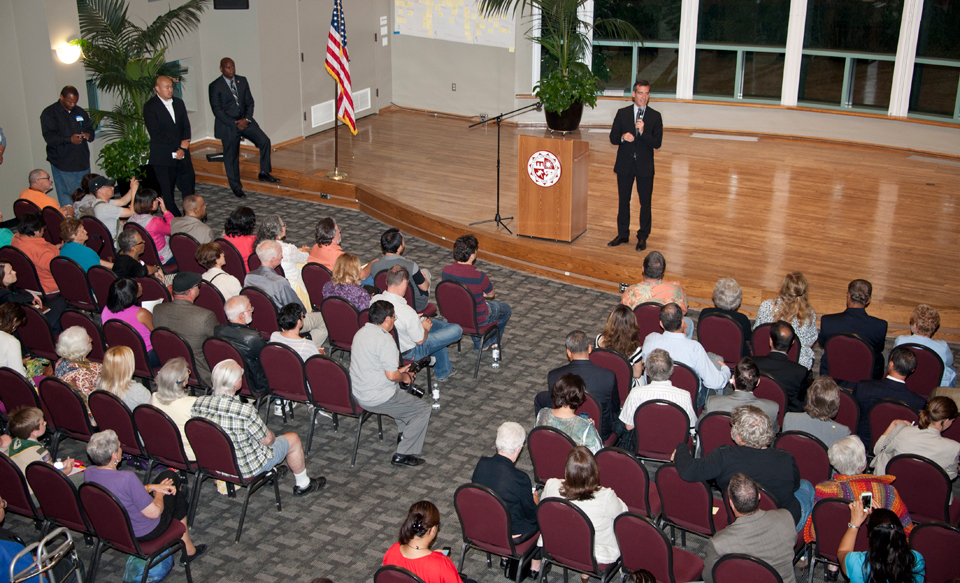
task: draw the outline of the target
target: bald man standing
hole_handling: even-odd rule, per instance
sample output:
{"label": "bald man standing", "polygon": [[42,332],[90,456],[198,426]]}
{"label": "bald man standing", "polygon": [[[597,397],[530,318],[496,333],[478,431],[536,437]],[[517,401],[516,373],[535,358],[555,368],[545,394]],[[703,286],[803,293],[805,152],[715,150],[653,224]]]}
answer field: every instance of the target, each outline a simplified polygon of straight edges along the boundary
{"label": "bald man standing", "polygon": [[149,163],[155,171],[164,203],[167,209],[177,217],[182,216],[174,197],[174,187],[179,188],[182,198],[195,193],[195,175],[189,151],[191,139],[191,128],[185,104],[181,99],[174,97],[173,79],[166,76],[158,76],[155,86],[156,95],[144,104],[144,121],[151,138]]}

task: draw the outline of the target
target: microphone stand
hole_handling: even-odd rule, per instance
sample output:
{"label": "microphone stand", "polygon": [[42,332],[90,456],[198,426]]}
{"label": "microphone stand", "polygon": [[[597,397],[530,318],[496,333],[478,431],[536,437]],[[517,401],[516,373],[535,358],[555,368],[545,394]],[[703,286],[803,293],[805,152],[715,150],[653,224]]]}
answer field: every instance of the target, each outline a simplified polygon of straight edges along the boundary
{"label": "microphone stand", "polygon": [[501,226],[511,234],[513,234],[511,230],[505,225],[504,220],[511,220],[515,217],[501,217],[500,212],[500,174],[501,158],[500,154],[501,136],[501,125],[504,118],[511,115],[527,111],[535,108],[539,110],[542,106],[542,102],[538,101],[537,103],[522,107],[517,109],[476,123],[467,127],[469,129],[479,125],[484,125],[493,121],[497,122],[497,164],[496,162],[497,174],[496,213],[493,219],[470,223],[469,226],[471,226],[493,222]]}

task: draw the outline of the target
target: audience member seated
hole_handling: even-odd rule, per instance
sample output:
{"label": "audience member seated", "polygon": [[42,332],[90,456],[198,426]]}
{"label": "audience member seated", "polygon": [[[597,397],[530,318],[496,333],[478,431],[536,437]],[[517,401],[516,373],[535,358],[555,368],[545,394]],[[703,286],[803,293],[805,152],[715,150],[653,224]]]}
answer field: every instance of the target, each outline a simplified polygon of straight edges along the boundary
{"label": "audience member seated", "polygon": [[325,283],[322,289],[323,298],[337,296],[349,302],[360,312],[370,307],[371,297],[370,293],[361,285],[360,270],[360,261],[356,256],[348,253],[343,253],[335,261],[331,280]]}
{"label": "audience member seated", "polygon": [[76,217],[87,216],[92,216],[92,206],[96,203],[97,199],[91,190],[91,182],[102,175],[94,173],[90,173],[83,176],[80,183],[80,187],[71,194],[71,198]]}
{"label": "audience member seated", "polygon": [[260,243],[257,250],[257,255],[261,262],[261,266],[247,274],[244,281],[244,286],[254,286],[265,292],[278,310],[290,303],[297,303],[305,313],[303,329],[307,331],[311,339],[319,349],[327,339],[328,335],[327,329],[320,312],[308,312],[303,304],[286,279],[275,272],[275,268],[279,265],[282,259],[282,250],[278,242],[268,240]]}
{"label": "audience member seated", "polygon": [[408,371],[410,365],[399,367],[400,357],[398,348],[391,333],[396,318],[393,304],[381,300],[373,303],[369,312],[369,322],[362,327],[353,338],[349,370],[354,398],[366,410],[375,414],[383,414],[395,418],[400,435],[397,450],[391,461],[392,465],[419,466],[425,461],[417,456],[421,453],[432,409],[428,401],[417,398],[400,388],[399,382],[414,384],[415,374]]}
{"label": "audience member seated", "polygon": [[763,301],[758,308],[757,317],[754,324],[754,329],[763,324],[771,323],[782,320],[791,324],[797,335],[800,346],[799,363],[809,370],[812,366],[814,358],[812,347],[817,339],[817,324],[816,315],[807,298],[808,283],[801,272],[792,272],[785,277],[777,298]]}
{"label": "audience member seated", "polygon": [[405,249],[405,239],[402,233],[396,228],[390,228],[381,235],[380,242],[383,257],[373,260],[369,266],[371,278],[375,279],[378,274],[391,268],[396,265],[403,265],[411,275],[411,279],[413,291],[414,309],[418,312],[423,311],[429,302],[431,275],[427,270],[421,268],[413,261],[403,256]]}
{"label": "audience member seated", "polygon": [[[52,465],[55,461],[40,441],[46,432],[47,426],[42,410],[34,407],[22,407],[9,414],[9,429],[12,440],[7,448],[0,450],[6,455],[25,473],[28,465],[36,461],[42,461]],[[73,472],[75,463],[72,458],[67,457],[61,461],[61,471],[68,476]],[[83,481],[83,474],[79,472],[70,478],[78,487]]]}
{"label": "audience member seated", "polygon": [[[157,192],[148,188],[141,188],[135,196],[133,208],[135,213],[126,221],[135,223],[144,228],[154,241],[161,263],[167,264],[174,258],[169,243],[171,231],[171,222],[174,217],[173,213],[167,210],[164,202]],[[158,208],[162,216],[155,216]]]}
{"label": "audience member seated", "polygon": [[634,416],[637,409],[645,402],[652,400],[665,400],[675,403],[681,407],[688,416],[691,430],[696,426],[697,416],[693,408],[691,396],[688,391],[673,386],[670,381],[674,368],[674,363],[668,352],[662,349],[655,349],[647,356],[645,364],[646,374],[649,383],[645,385],[634,386],[631,390],[620,413],[620,421],[625,425],[627,430],[634,430]]}
{"label": "audience member seated", "polygon": [[45,304],[36,292],[23,290],[16,286],[17,280],[17,273],[9,262],[5,260],[0,260],[0,273],[2,273],[2,281],[0,281],[0,305],[8,303],[16,303],[22,305],[30,305],[43,313],[45,319],[51,327],[54,334],[59,334],[61,330],[60,317],[67,307],[66,302],[59,296],[49,297]]}
{"label": "audience member seated", "polygon": [[18,338],[14,334],[18,328],[26,323],[26,315],[22,306],[18,303],[10,302],[0,306],[0,366],[10,368],[23,376],[33,385],[33,380],[25,368],[21,344]]}
{"label": "audience member seated", "polygon": [[960,443],[942,436],[942,432],[947,430],[955,421],[958,414],[957,404],[948,397],[935,397],[920,411],[918,420],[915,425],[907,420],[896,420],[891,423],[875,445],[874,450],[875,457],[872,466],[879,475],[885,472],[887,463],[896,455],[911,454],[926,457],[940,466],[952,481],[958,477],[958,461],[960,461]]}
{"label": "audience member seated", "polygon": [[88,356],[92,349],[92,341],[84,328],[80,326],[73,326],[63,331],[58,338],[56,346],[56,352],[59,357],[54,368],[54,375],[59,379],[67,383],[76,390],[86,405],[90,393],[96,389],[102,373],[102,364],[88,361]]}
{"label": "audience member seated", "polygon": [[86,196],[81,202],[86,207],[80,214],[84,216],[93,216],[103,223],[114,239],[116,239],[121,228],[120,220],[130,218],[134,213],[133,204],[134,198],[139,188],[139,183],[134,177],[130,181],[129,191],[122,198],[113,199],[115,181],[103,176],[99,176],[90,181],[89,186],[96,200],[88,204]]}
{"label": "audience member seated", "polygon": [[187,519],[189,503],[188,494],[179,474],[170,468],[156,476],[152,484],[143,485],[135,472],[118,470],[117,466],[122,458],[122,450],[116,433],[112,430],[105,430],[92,436],[86,448],[87,453],[94,466],[84,470],[85,481],[101,485],[117,498],[128,514],[134,535],[140,543],[155,540],[166,532],[173,520],[180,520],[184,526],[184,533],[181,538],[185,547],[180,558],[180,564],[189,563],[202,556],[207,551],[207,544],[196,545],[191,541]]}
{"label": "audience member seated", "polygon": [[714,288],[712,298],[714,306],[701,310],[698,320],[697,328],[705,317],[714,314],[723,314],[731,317],[741,330],[743,341],[741,347],[741,356],[750,356],[751,352],[748,343],[752,336],[752,328],[749,318],[744,314],[738,311],[742,301],[742,289],[735,279],[729,277],[725,277],[718,280]]}
{"label": "audience member seated", "polygon": [[[479,245],[476,237],[471,234],[459,237],[454,243],[453,252],[455,263],[446,266],[442,272],[442,280],[453,280],[462,284],[472,293],[475,304],[477,325],[482,326],[493,322],[499,327],[501,340],[502,340],[506,325],[511,315],[511,307],[504,302],[492,301],[496,294],[494,286],[485,273],[476,268],[475,264]],[[482,349],[486,350],[492,348],[496,343],[496,339],[492,337]],[[473,337],[474,350],[480,350],[480,338]]]}
{"label": "audience member seated", "polygon": [[45,208],[50,207],[58,209],[65,216],[74,216],[74,208],[71,206],[60,206],[58,201],[47,194],[54,188],[54,183],[48,172],[42,169],[35,169],[28,174],[29,187],[21,192],[18,198],[23,200],[27,200],[37,205],[41,211]]}
{"label": "audience member seated", "polygon": [[128,409],[132,411],[139,405],[149,403],[151,399],[151,392],[139,382],[134,380],[135,364],[134,354],[131,348],[124,346],[113,346],[105,351],[100,379],[96,388],[110,393],[121,399]]}
{"label": "audience member seated", "polygon": [[719,357],[709,355],[699,342],[686,337],[683,332],[684,320],[681,307],[674,303],[668,303],[660,307],[660,323],[664,333],[650,333],[643,342],[643,354],[647,355],[657,348],[661,348],[668,352],[675,363],[680,362],[692,368],[700,378],[700,386],[695,407],[704,406],[709,389],[722,394],[731,376],[731,371]]}
{"label": "audience member seated", "polygon": [[840,402],[840,389],[831,377],[821,376],[811,385],[807,395],[807,402],[803,412],[790,412],[785,414],[783,431],[801,431],[812,435],[820,440],[828,447],[838,440],[850,435],[850,428],[833,420],[839,412]]}
{"label": "audience member seated", "polygon": [[95,265],[102,265],[108,268],[113,268],[113,263],[102,259],[94,250],[84,245],[88,238],[88,234],[80,219],[69,217],[62,221],[59,228],[60,236],[63,242],[60,252],[60,256],[66,257],[75,261],[85,272]]}
{"label": "audience member seated", "polygon": [[918,410],[922,409],[926,406],[927,402],[923,397],[909,390],[906,386],[905,379],[916,370],[917,362],[916,355],[908,348],[901,346],[891,350],[887,367],[887,376],[880,380],[864,380],[859,382],[854,391],[854,396],[858,402],[860,413],[859,425],[857,433],[868,447],[872,442],[869,421],[869,412],[872,406],[882,399],[897,399]]}
{"label": "audience member seated", "polygon": [[318,348],[316,344],[310,340],[301,337],[300,333],[302,329],[305,315],[304,311],[300,304],[292,303],[284,306],[278,312],[277,318],[279,331],[272,332],[269,342],[284,344],[290,347],[300,356],[301,360],[305,361],[312,356],[325,353],[324,348]]}
{"label": "audience member seated", "polygon": [[309,305],[309,297],[302,279],[302,266],[308,261],[310,247],[306,246],[297,247],[290,243],[286,242],[287,230],[286,224],[279,215],[269,215],[260,223],[254,249],[264,240],[275,240],[281,245],[282,257],[280,265],[291,287],[305,305]]}
{"label": "audience member seated", "polygon": [[[447,349],[448,345],[460,341],[463,332],[459,325],[432,318],[420,317],[412,307],[408,305],[403,295],[408,286],[409,274],[403,265],[396,265],[388,271],[386,278],[386,291],[375,296],[372,301],[384,300],[392,303],[395,313],[395,327],[397,331],[401,354],[405,358],[416,360],[429,356],[435,359],[434,370],[438,381],[443,382],[456,372],[451,365]],[[344,253],[337,261],[337,265],[349,255]]]}
{"label": "audience member seated", "polygon": [[186,360],[180,356],[167,361],[156,374],[157,389],[150,399],[150,404],[167,414],[176,425],[180,433],[187,459],[191,461],[195,460],[195,454],[184,430],[185,425],[192,417],[191,410],[198,397],[190,396],[187,387],[190,372]]}
{"label": "audience member seated", "polygon": [[789,510],[799,532],[813,508],[814,488],[809,482],[800,478],[799,469],[792,454],[785,451],[771,448],[775,436],[770,418],[760,409],[747,404],[734,410],[731,417],[731,437],[736,445],[721,445],[702,458],[694,459],[687,444],[678,444],[672,459],[681,478],[689,482],[703,482],[715,479],[721,489],[725,490],[734,474],[743,473],[764,487],[779,503],[780,507]]}
{"label": "audience member seated", "polygon": [[803,411],[804,403],[807,397],[806,392],[811,382],[811,371],[806,367],[792,361],[788,355],[788,351],[793,343],[795,335],[792,326],[783,320],[778,320],[771,325],[769,345],[771,350],[767,356],[757,356],[752,359],[762,372],[768,374],[776,380],[785,391],[787,396],[787,411],[796,412]]}
{"label": "audience member seated", "polygon": [[260,395],[269,390],[269,383],[260,361],[260,353],[267,344],[260,332],[250,326],[254,309],[247,297],[240,295],[227,300],[224,308],[228,323],[216,326],[213,331],[213,336],[230,342],[238,351],[243,359],[243,363],[249,386],[253,394]]}
{"label": "audience member seated", "polygon": [[460,583],[461,579],[456,567],[451,559],[439,551],[431,551],[430,547],[435,542],[440,526],[440,512],[433,503],[424,500],[411,505],[406,518],[400,528],[398,542],[393,544],[386,552],[383,559],[383,565],[394,565],[411,571],[425,583]]}
{"label": "audience member seated", "polygon": [[[865,473],[867,462],[865,449],[858,436],[850,435],[834,443],[828,450],[829,463],[835,470],[831,480],[815,485],[815,502],[828,498],[836,497],[851,500],[859,500],[862,493],[870,492],[874,503],[873,508],[883,508],[893,511],[908,535],[913,526],[906,505],[892,484],[896,477],[889,475]],[[813,542],[816,537],[812,517],[805,523],[804,536],[805,542]],[[837,567],[828,564],[826,580],[837,581]]]}
{"label": "audience member seated", "polygon": [[[883,352],[888,325],[886,321],[866,314],[866,308],[870,303],[872,295],[872,283],[863,279],[855,279],[849,283],[846,298],[846,311],[836,314],[826,314],[821,317],[820,325],[821,327],[818,341],[821,347],[825,348],[828,341],[834,336],[841,333],[853,333],[863,339],[872,348],[874,355],[874,366],[871,378],[877,379],[881,377],[884,367]],[[829,374],[828,355],[824,351],[820,363],[820,375]]]}
{"label": "audience member seated", "polygon": [[793,561],[796,535],[791,514],[785,509],[766,511],[759,508],[760,492],[755,481],[742,473],[736,473],[731,478],[726,492],[735,521],[708,539],[703,574],[704,583],[713,583],[713,567],[720,558],[726,555],[740,553],[758,558],[769,564],[780,576],[783,583],[796,583]]}
{"label": "audience member seated", "polygon": [[142,292],[140,284],[129,278],[119,278],[113,282],[109,288],[107,302],[101,314],[102,324],[114,319],[123,321],[130,325],[143,339],[147,353],[149,364],[153,369],[160,366],[159,359],[153,350],[150,335],[154,327],[153,314],[148,310],[137,305],[137,301]]}
{"label": "audience member seated", "polygon": [[[585,332],[578,330],[568,334],[565,340],[566,356],[569,363],[550,371],[547,378],[548,387],[554,387],[561,376],[569,374],[576,375],[583,381],[585,388],[600,404],[602,416],[600,430],[601,439],[605,441],[612,433],[623,434],[624,428],[619,424],[620,406],[621,406],[617,384],[616,374],[612,371],[592,363],[589,358],[592,348]],[[552,388],[537,394],[534,399],[535,415],[539,416],[541,409],[551,407],[553,403]]]}
{"label": "audience member seated", "polygon": [[584,446],[592,452],[597,452],[604,446],[594,423],[591,419],[578,416],[575,411],[581,406],[586,398],[584,380],[576,374],[564,374],[556,381],[551,390],[553,409],[547,408],[540,409],[536,419],[536,426],[548,426],[560,430],[565,434],[577,445]]}
{"label": "audience member seated", "polygon": [[636,317],[634,311],[620,303],[609,315],[603,330],[596,338],[597,347],[615,351],[625,358],[632,367],[632,387],[641,386],[644,367],[642,348],[642,340],[638,338],[639,334]]}
{"label": "audience member seated", "polygon": [[200,195],[192,194],[183,198],[183,209],[184,215],[180,217],[174,217],[170,224],[171,235],[181,233],[192,236],[200,245],[212,242],[216,237],[215,230],[206,224],[207,215],[205,201]]}
{"label": "audience member seated", "polygon": [[209,242],[200,245],[195,253],[196,261],[208,271],[202,274],[202,279],[208,282],[219,290],[225,301],[240,294],[242,287],[241,281],[226,272],[222,268],[226,263],[226,258],[219,243]]}
{"label": "audience member seated", "polygon": [[13,236],[11,245],[23,252],[33,264],[36,270],[40,285],[45,293],[58,293],[58,286],[50,270],[50,261],[59,255],[59,247],[52,244],[44,239],[45,224],[40,213],[26,213],[19,218],[19,233]]}
{"label": "audience member seated", "polygon": [[[838,559],[842,570],[850,583],[868,583],[884,581],[903,583],[923,583],[925,574],[925,562],[921,554],[910,549],[907,537],[895,513],[886,509],[864,509],[861,501],[857,499],[849,505],[851,517],[838,549]],[[862,552],[854,552],[858,529],[867,521],[869,550]]]}
{"label": "audience member seated", "polygon": [[[341,247],[342,237],[341,231],[334,218],[328,217],[318,221],[315,230],[315,239],[316,243],[312,248],[308,258],[309,262],[321,264],[332,272],[337,258],[344,253]],[[361,280],[366,284],[372,284],[372,279],[368,280],[370,276],[370,265],[361,268]]]}
{"label": "audience member seated", "polygon": [[139,232],[132,230],[124,230],[116,237],[117,253],[112,269],[118,278],[139,278],[153,276],[165,285],[165,276],[161,267],[152,265],[146,265],[140,258],[144,251],[144,242]]}
{"label": "audience member seated", "polygon": [[562,498],[570,501],[584,512],[593,526],[595,533],[593,553],[598,564],[607,564],[615,562],[620,556],[620,551],[614,531],[614,520],[621,514],[628,511],[626,504],[620,500],[612,489],[601,486],[599,469],[593,454],[587,447],[579,446],[572,449],[567,456],[563,480],[556,478],[548,479],[541,494],[541,500],[552,498]]}
{"label": "audience member seated", "polygon": [[956,371],[954,367],[954,360],[953,353],[946,341],[933,339],[933,335],[937,332],[940,326],[940,315],[934,307],[927,304],[919,304],[910,317],[910,323],[912,334],[898,336],[894,342],[894,347],[907,343],[919,344],[929,348],[939,355],[944,364],[944,373],[939,385],[946,387],[956,387]]}
{"label": "audience member seated", "polygon": [[249,271],[249,267],[247,263],[248,258],[254,251],[256,220],[256,215],[251,208],[244,206],[239,206],[230,214],[225,223],[223,239],[233,244],[240,254],[243,260],[245,268]]}
{"label": "audience member seated", "polygon": [[[622,294],[621,303],[633,310],[637,305],[648,302],[653,302],[662,305],[673,303],[678,305],[685,315],[688,309],[687,298],[681,283],[674,281],[665,283],[662,279],[666,268],[666,262],[664,256],[658,251],[652,251],[643,259],[643,281],[628,287]],[[692,338],[694,330],[694,324],[692,319],[684,316],[684,332],[688,338]]]}
{"label": "audience member seated", "polygon": [[153,313],[153,324],[157,327],[165,327],[177,333],[190,347],[193,352],[197,369],[194,373],[203,384],[210,386],[210,369],[203,353],[203,342],[214,334],[214,330],[219,323],[214,313],[206,308],[194,305],[196,298],[199,294],[201,275],[191,272],[181,272],[174,277],[172,289],[172,301],[155,305]]}
{"label": "audience member seated", "polygon": [[[496,446],[496,454],[489,457],[481,457],[472,475],[471,482],[485,486],[494,491],[504,502],[510,514],[511,520],[512,536],[516,544],[526,541],[538,531],[536,508],[539,498],[527,473],[515,467],[516,462],[523,448],[526,437],[526,433],[521,425],[515,422],[505,422],[497,429]],[[531,579],[539,570],[541,561],[538,556],[531,564]]]}
{"label": "audience member seated", "polygon": [[243,367],[233,360],[225,360],[215,365],[212,376],[212,395],[198,397],[191,410],[191,416],[205,418],[219,425],[227,433],[234,445],[242,478],[249,478],[270,470],[285,460],[295,479],[294,496],[303,496],[319,490],[325,486],[325,477],[311,478],[307,475],[304,452],[299,437],[295,432],[275,436],[262,421],[254,405],[242,402],[236,395],[242,384]]}
{"label": "audience member seated", "polygon": [[751,358],[745,357],[736,366],[733,373],[732,382],[734,390],[731,394],[710,396],[707,400],[701,415],[704,415],[716,411],[731,412],[739,406],[752,405],[762,410],[769,418],[773,426],[774,435],[779,433],[779,427],[776,420],[779,412],[779,405],[775,402],[770,400],[757,398],[753,392],[759,383],[760,373],[758,368]]}

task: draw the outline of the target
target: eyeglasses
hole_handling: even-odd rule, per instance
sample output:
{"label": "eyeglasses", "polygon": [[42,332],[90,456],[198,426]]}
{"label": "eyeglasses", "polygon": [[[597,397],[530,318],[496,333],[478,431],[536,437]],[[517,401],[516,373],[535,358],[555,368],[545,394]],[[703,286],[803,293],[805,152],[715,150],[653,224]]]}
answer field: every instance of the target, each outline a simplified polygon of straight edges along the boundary
{"label": "eyeglasses", "polygon": [[133,246],[137,247],[135,246],[140,246],[145,244],[145,242],[141,240]]}

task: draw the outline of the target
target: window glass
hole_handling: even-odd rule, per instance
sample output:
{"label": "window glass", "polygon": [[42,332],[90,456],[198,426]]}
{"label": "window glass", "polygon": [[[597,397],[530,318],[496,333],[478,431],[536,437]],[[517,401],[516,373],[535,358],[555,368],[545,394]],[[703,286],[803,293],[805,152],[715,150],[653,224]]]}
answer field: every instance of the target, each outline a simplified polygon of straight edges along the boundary
{"label": "window glass", "polygon": [[[644,41],[677,41],[679,37],[681,8],[681,0],[595,0],[594,7],[595,19],[614,18],[623,20],[633,25],[642,36]],[[606,31],[598,28],[594,38],[603,39],[608,39],[612,36]]]}
{"label": "window glass", "polygon": [[837,105],[841,105],[845,59],[841,57],[834,57],[811,55],[804,55],[801,62],[801,74],[798,101],[830,103]]}
{"label": "window glass", "polygon": [[697,28],[698,43],[728,43],[746,45],[777,46],[785,46],[789,19],[790,0],[700,0]]}
{"label": "window glass", "polygon": [[694,95],[734,97],[737,56],[736,51],[707,50],[700,49],[696,50],[696,64],[694,86]]}
{"label": "window glass", "polygon": [[811,49],[840,50],[885,54],[896,54],[903,8],[903,0],[808,0],[804,40],[804,48]]}
{"label": "window glass", "polygon": [[917,49],[917,57],[934,57],[960,60],[960,1],[954,0],[925,0],[923,10]]}
{"label": "window glass", "polygon": [[644,79],[650,82],[652,92],[676,93],[677,80],[678,48],[638,48],[638,69],[636,79]]}
{"label": "window glass", "polygon": [[910,105],[909,110],[913,112],[953,116],[955,111],[958,86],[960,86],[960,68],[929,65],[917,63],[914,69],[913,83],[911,91]]}
{"label": "window glass", "polygon": [[593,73],[599,80],[598,86],[602,89],[623,89],[628,90],[632,81],[631,71],[633,47],[625,46],[607,46],[593,45]]}
{"label": "window glass", "polygon": [[743,86],[743,98],[766,98],[779,99],[782,91],[783,71],[785,58],[784,54],[776,53],[744,52]]}

